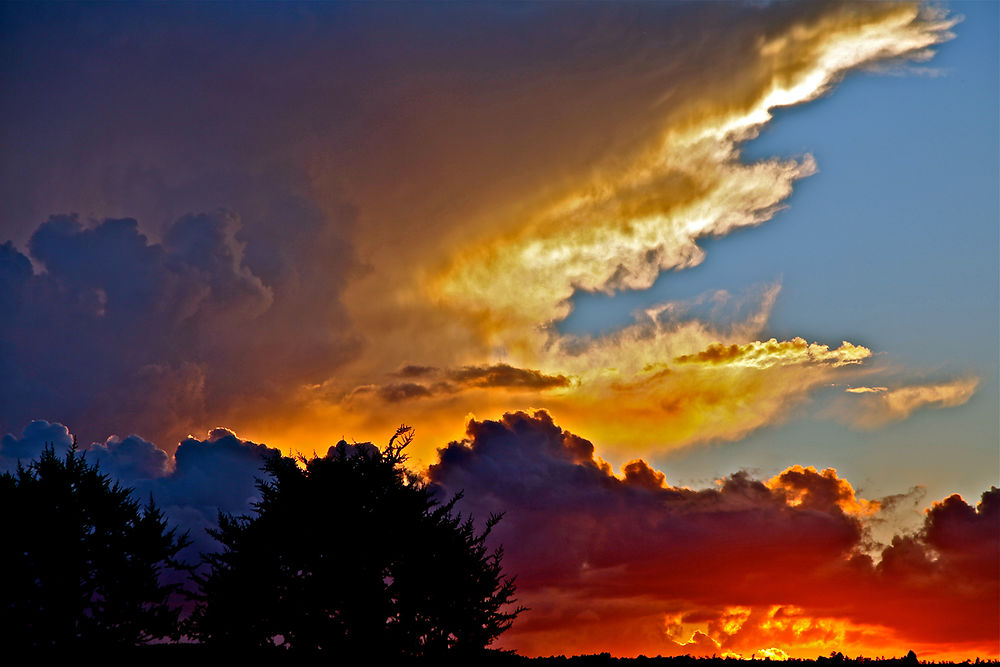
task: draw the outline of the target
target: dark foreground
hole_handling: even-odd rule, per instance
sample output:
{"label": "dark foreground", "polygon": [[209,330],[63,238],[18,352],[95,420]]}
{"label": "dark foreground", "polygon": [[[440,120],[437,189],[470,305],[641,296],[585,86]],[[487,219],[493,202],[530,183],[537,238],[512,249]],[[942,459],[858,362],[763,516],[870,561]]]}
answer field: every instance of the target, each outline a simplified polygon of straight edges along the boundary
{"label": "dark foreground", "polygon": [[[508,652],[490,651],[477,655],[451,658],[396,660],[366,656],[301,655],[282,651],[232,651],[192,644],[166,644],[131,648],[94,651],[94,657],[100,660],[103,667],[118,664],[141,665],[145,667],[194,667],[202,665],[217,666],[231,664],[276,666],[313,665],[369,665],[373,664],[424,665],[460,665],[498,667],[529,665],[533,667],[561,666],[600,666],[604,665],[646,667],[732,667],[770,662],[786,662],[801,667],[854,667],[860,665],[875,667],[913,667],[919,665],[979,665],[1000,667],[1000,661],[976,659],[958,663],[921,661],[912,654],[901,658],[849,658],[840,654],[812,659],[790,659],[785,661],[757,660],[743,660],[732,658],[655,657],[617,658],[607,654],[529,658]],[[32,662],[42,658],[71,658],[76,662],[91,652],[75,650],[66,654],[42,651],[33,651]]]}

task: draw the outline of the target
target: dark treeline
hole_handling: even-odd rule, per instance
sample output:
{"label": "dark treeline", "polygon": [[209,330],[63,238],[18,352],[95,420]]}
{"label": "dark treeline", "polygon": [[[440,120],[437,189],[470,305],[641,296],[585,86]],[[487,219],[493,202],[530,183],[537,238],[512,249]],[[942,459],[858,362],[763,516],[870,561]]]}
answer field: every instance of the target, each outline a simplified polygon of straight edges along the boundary
{"label": "dark treeline", "polygon": [[[388,664],[397,665],[468,665],[476,667],[515,667],[519,666],[540,667],[600,667],[608,665],[638,667],[731,667],[767,664],[787,664],[799,667],[845,667],[863,665],[874,667],[958,666],[977,665],[992,667],[1000,665],[1000,661],[975,659],[963,662],[934,661],[921,661],[914,655],[898,658],[846,657],[839,653],[814,659],[800,659],[792,658],[782,661],[687,656],[619,658],[607,654],[527,658],[508,651],[486,650],[476,656],[473,662],[461,657],[401,658],[392,659]],[[237,663],[242,660],[250,664],[264,664],[277,667],[286,666],[331,664],[330,656],[306,655],[272,648],[252,651],[232,651],[204,645],[186,644],[144,646],[102,654],[102,658],[120,663],[137,661],[147,667],[174,666],[182,663],[186,667]],[[331,663],[341,665],[366,664],[368,659],[363,656],[349,658],[339,657]]]}
{"label": "dark treeline", "polygon": [[[0,569],[7,579],[0,589],[0,641],[7,649],[111,655],[149,644],[143,656],[188,654],[194,661],[218,652],[302,656],[323,655],[341,658],[466,659],[481,656],[492,641],[508,628],[522,609],[514,605],[514,580],[501,572],[502,549],[488,550],[486,540],[500,516],[489,516],[482,530],[453,510],[460,494],[443,503],[420,478],[404,467],[413,429],[401,427],[385,448],[341,442],[322,457],[297,460],[276,455],[267,461],[257,485],[260,495],[250,515],[219,514],[217,528],[209,531],[221,546],[195,563],[181,562],[177,556],[190,542],[188,534],[177,534],[151,499],[144,505],[85,458],[74,446],[61,458],[49,446],[38,459],[0,476]],[[155,646],[165,642],[189,643],[173,647]]]}

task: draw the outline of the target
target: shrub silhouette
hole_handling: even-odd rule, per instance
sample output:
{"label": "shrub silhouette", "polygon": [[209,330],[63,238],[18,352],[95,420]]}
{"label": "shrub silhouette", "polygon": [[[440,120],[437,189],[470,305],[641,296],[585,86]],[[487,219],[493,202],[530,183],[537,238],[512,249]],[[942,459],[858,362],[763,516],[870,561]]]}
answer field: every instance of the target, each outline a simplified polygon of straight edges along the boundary
{"label": "shrub silhouette", "polygon": [[484,541],[500,517],[493,515],[479,534],[471,521],[452,514],[458,496],[443,505],[434,500],[431,490],[403,467],[405,448],[412,439],[412,428],[401,427],[382,451],[367,443],[352,446],[342,441],[323,458],[297,461],[286,457],[273,457],[264,468],[272,478],[257,481],[262,496],[251,517],[220,514],[218,530],[209,531],[225,548],[219,553],[205,555],[207,572],[197,576],[199,604],[191,620],[190,634],[205,642],[237,648],[280,646],[303,652],[325,651],[338,656],[452,656],[478,653],[509,627],[521,609],[511,609],[515,582],[501,573],[502,550],[488,551]]}
{"label": "shrub silhouette", "polygon": [[178,610],[167,603],[179,585],[160,583],[160,575],[179,566],[174,557],[188,542],[186,534],[178,537],[152,502],[141,508],[129,489],[114,482],[85,460],[74,444],[62,459],[48,446],[37,461],[0,475],[0,507],[5,508],[0,523],[0,570],[5,575],[0,591],[0,636],[6,646],[25,647],[113,646],[134,645],[177,634]]}

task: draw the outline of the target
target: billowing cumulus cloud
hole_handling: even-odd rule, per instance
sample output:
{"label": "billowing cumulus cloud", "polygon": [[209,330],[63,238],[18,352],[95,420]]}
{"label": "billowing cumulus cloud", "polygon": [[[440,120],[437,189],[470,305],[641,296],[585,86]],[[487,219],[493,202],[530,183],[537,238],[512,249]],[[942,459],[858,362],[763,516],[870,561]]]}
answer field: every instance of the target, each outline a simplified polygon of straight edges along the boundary
{"label": "billowing cumulus cloud", "polygon": [[[218,513],[248,514],[259,495],[255,481],[263,476],[262,467],[269,456],[279,454],[278,450],[242,439],[229,429],[219,427],[211,430],[203,441],[190,435],[180,443],[172,455],[137,435],[108,437],[105,441],[78,445],[89,463],[97,465],[102,472],[134,489],[136,499],[145,502],[151,497],[181,532],[189,531],[193,546],[186,551],[185,558],[195,559],[200,551],[214,550],[218,546],[205,530],[216,526]],[[19,462],[25,466],[39,457],[45,447],[51,446],[57,455],[62,455],[74,442],[74,437],[65,425],[38,420],[25,427],[20,438],[6,433],[0,441],[0,472],[13,471]]]}
{"label": "billowing cumulus cloud", "polygon": [[628,463],[620,476],[594,455],[591,443],[557,426],[547,413],[510,413],[497,421],[470,421],[467,439],[442,448],[428,476],[446,492],[465,491],[464,506],[479,516],[506,510],[495,537],[505,545],[505,565],[518,574],[520,600],[532,608],[504,638],[505,645],[530,654],[591,652],[723,654],[775,650],[806,657],[838,650],[897,652],[908,645],[933,656],[995,655],[1000,582],[995,565],[1000,553],[1000,490],[990,489],[975,508],[956,495],[929,508],[919,533],[898,536],[873,559],[869,554],[867,519],[880,511],[880,501],[858,497],[851,485],[834,471],[794,466],[764,482],[741,472],[719,480],[717,488],[697,490],[671,485],[665,475],[639,460]]}
{"label": "billowing cumulus cloud", "polygon": [[[162,441],[200,423],[209,415],[224,415],[263,401],[279,400],[287,382],[325,375],[341,361],[351,344],[330,327],[328,305],[318,305],[310,318],[290,320],[289,304],[276,305],[275,299],[288,285],[267,286],[247,264],[239,216],[222,210],[209,214],[185,215],[166,228],[162,242],[152,242],[133,219],[114,219],[85,223],[75,216],[54,216],[38,228],[27,243],[36,265],[8,244],[0,257],[5,267],[3,291],[13,300],[0,325],[2,347],[17,351],[8,357],[1,392],[4,426],[22,422],[42,411],[67,423],[85,423],[84,437],[121,428],[150,433]],[[292,346],[283,341],[293,326],[302,334]]]}
{"label": "billowing cumulus cloud", "polygon": [[96,463],[102,470],[124,480],[152,480],[168,476],[172,471],[172,461],[170,455],[150,442],[134,434],[123,439],[118,436],[111,436],[103,443],[93,443],[87,450],[88,460]]}
{"label": "billowing cumulus cloud", "polygon": [[43,420],[36,420],[24,427],[20,437],[7,432],[0,439],[0,471],[13,471],[19,462],[24,465],[37,458],[46,446],[50,446],[56,451],[64,451],[73,444],[73,437],[64,425]]}

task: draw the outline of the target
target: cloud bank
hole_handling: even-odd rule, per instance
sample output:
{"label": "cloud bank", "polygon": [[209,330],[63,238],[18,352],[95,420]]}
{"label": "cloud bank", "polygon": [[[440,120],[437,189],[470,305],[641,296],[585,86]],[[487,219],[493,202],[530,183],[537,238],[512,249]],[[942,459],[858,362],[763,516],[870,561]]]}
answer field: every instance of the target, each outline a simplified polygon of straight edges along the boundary
{"label": "cloud bank", "polygon": [[719,480],[716,488],[697,490],[670,485],[664,474],[640,459],[628,463],[620,476],[596,456],[591,443],[557,426],[546,412],[505,414],[500,420],[470,420],[466,439],[439,450],[440,461],[429,468],[429,478],[449,493],[465,490],[464,504],[477,516],[506,511],[495,538],[505,546],[505,565],[518,575],[520,601],[532,608],[504,638],[504,645],[529,655],[610,651],[619,654],[765,655],[771,649],[806,658],[835,651],[891,655],[910,645],[923,656],[950,657],[996,655],[1000,577],[995,566],[1000,554],[1000,490],[991,488],[974,507],[956,494],[928,508],[920,532],[896,537],[872,556],[867,521],[881,510],[881,501],[862,499],[836,471],[794,466],[765,481],[741,472]]}
{"label": "cloud bank", "polygon": [[[795,465],[766,480],[740,471],[717,481],[715,488],[695,489],[671,485],[666,475],[639,458],[628,462],[617,475],[588,440],[558,426],[546,411],[506,413],[500,420],[469,420],[466,438],[441,448],[425,476],[442,500],[464,493],[457,509],[482,521],[493,512],[505,513],[490,539],[504,547],[504,571],[517,576],[519,602],[531,607],[502,638],[502,646],[529,655],[611,652],[617,655],[710,655],[814,657],[835,651],[869,655],[897,655],[911,648],[933,660],[996,656],[1000,578],[1000,489],[990,488],[975,507],[956,494],[930,506],[918,532],[897,534],[886,544],[874,543],[870,527],[898,498],[864,499],[834,470]],[[113,437],[83,449],[103,471],[133,487],[140,498],[153,497],[171,520],[195,539],[187,557],[218,548],[204,530],[215,525],[218,511],[246,514],[258,496],[254,483],[266,458],[278,451],[243,439],[226,428],[215,428],[203,439],[185,438],[172,457],[139,436]],[[35,421],[17,437],[8,433],[0,441],[0,462],[5,470],[38,455],[46,442],[62,450],[74,440],[65,425]],[[326,452],[335,456],[340,448],[367,447],[340,443]]]}

